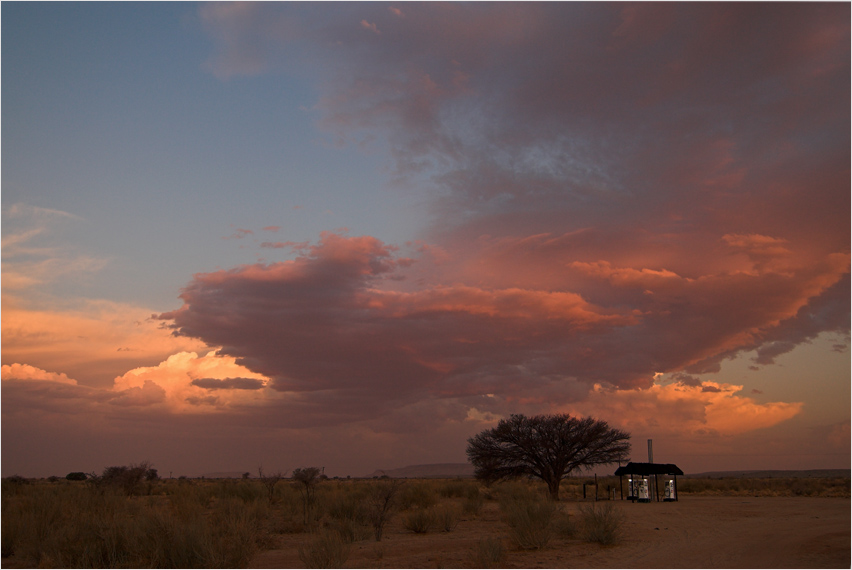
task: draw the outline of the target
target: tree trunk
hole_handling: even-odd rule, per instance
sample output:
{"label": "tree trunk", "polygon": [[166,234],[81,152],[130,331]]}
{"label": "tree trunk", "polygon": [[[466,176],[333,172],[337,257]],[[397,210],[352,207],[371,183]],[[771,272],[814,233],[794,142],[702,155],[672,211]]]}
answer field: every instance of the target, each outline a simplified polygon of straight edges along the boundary
{"label": "tree trunk", "polygon": [[551,500],[555,501],[559,501],[559,490],[561,479],[556,477],[553,477],[547,481],[548,488],[550,493]]}

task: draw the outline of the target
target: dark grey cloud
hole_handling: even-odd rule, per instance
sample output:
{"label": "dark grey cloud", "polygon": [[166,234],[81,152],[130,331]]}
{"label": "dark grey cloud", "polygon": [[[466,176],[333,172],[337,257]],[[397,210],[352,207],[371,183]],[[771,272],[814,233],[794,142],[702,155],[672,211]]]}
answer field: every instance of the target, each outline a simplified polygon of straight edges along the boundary
{"label": "dark grey cloud", "polygon": [[223,379],[209,378],[198,378],[191,381],[192,385],[211,390],[258,390],[264,387],[264,383],[262,380],[249,378],[227,378]]}

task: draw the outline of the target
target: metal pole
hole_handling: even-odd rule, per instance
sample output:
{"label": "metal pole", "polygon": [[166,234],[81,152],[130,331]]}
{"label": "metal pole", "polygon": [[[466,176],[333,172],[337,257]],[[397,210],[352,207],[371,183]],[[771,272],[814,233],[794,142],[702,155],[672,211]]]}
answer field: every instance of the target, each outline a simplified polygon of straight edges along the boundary
{"label": "metal pole", "polygon": [[675,473],[675,501],[679,501],[680,499],[680,493],[677,492],[677,473]]}

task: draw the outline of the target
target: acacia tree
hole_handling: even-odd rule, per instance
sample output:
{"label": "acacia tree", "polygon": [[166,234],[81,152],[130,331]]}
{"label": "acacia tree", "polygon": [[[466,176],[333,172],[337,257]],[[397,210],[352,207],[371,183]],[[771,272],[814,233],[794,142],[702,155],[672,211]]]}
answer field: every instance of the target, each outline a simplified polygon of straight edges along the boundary
{"label": "acacia tree", "polygon": [[275,503],[275,488],[277,484],[284,476],[280,470],[268,474],[264,473],[262,466],[258,466],[258,477],[261,482],[267,489],[270,503]]}
{"label": "acacia tree", "polygon": [[298,468],[293,471],[292,476],[293,481],[299,490],[303,500],[303,511],[304,523],[307,524],[309,511],[313,506],[315,501],[316,486],[323,480],[322,469],[315,467],[306,467],[304,468]]}
{"label": "acacia tree", "polygon": [[470,461],[474,466],[476,478],[489,482],[524,476],[532,476],[545,480],[552,499],[558,500],[561,480],[573,470],[627,460],[630,452],[629,433],[609,427],[607,422],[590,417],[582,418],[573,417],[567,414],[529,416],[514,414],[507,419],[501,420],[495,428],[486,430],[468,440],[467,454]]}

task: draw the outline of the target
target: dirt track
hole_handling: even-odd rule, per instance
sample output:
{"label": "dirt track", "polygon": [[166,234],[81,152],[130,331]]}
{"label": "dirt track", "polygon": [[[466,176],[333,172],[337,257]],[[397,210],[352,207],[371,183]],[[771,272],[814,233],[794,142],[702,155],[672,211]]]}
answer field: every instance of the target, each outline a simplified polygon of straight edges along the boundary
{"label": "dirt track", "polygon": [[[417,535],[402,529],[398,516],[386,531],[385,539],[380,543],[367,540],[354,543],[347,566],[357,568],[435,568],[474,567],[472,552],[481,537],[503,537],[506,550],[505,566],[527,568],[850,568],[850,500],[838,498],[682,496],[680,502],[643,504],[618,501],[613,502],[625,514],[624,539],[619,545],[608,547],[583,542],[578,539],[555,539],[543,551],[521,551],[512,545],[496,504],[490,501],[476,519],[462,520],[454,532]],[[283,535],[278,549],[261,553],[253,561],[253,568],[303,568],[298,556],[297,546],[307,540],[306,535]],[[565,502],[566,511],[574,515],[580,507],[577,503]]]}

